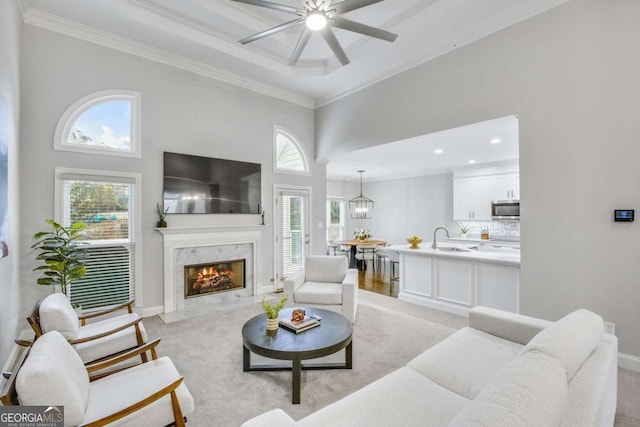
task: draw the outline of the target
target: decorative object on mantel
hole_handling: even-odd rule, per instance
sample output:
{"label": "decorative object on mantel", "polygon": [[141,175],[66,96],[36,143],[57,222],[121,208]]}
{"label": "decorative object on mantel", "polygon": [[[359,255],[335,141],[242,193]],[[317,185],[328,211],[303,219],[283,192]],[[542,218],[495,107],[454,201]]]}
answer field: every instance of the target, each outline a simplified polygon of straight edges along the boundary
{"label": "decorative object on mantel", "polygon": [[461,238],[467,238],[467,233],[474,227],[472,227],[461,222],[462,223],[458,223],[458,227],[460,231],[461,235]]}
{"label": "decorative object on mantel", "polygon": [[53,227],[53,231],[43,231],[36,233],[33,237],[38,241],[31,246],[32,249],[39,249],[40,253],[35,258],[40,261],[44,261],[45,265],[38,266],[32,271],[44,271],[44,277],[37,278],[37,283],[41,285],[48,285],[59,286],[63,294],[70,296],[69,289],[73,281],[82,278],[86,272],[84,261],[86,253],[83,242],[77,241],[83,236],[83,232],[86,228],[86,224],[82,222],[77,222],[68,227],[62,225],[52,219],[44,220]]}
{"label": "decorative object on mantel", "polygon": [[363,241],[368,239],[372,237],[372,234],[368,229],[364,228],[360,228],[362,229],[358,229],[354,230],[354,238],[358,240]]}
{"label": "decorative object on mantel", "polygon": [[275,305],[275,306],[266,301],[266,297],[263,297],[262,304],[263,309],[265,313],[267,320],[267,330],[272,331],[278,329],[278,315],[280,311],[284,306],[288,298],[288,294],[283,294],[278,304]]}
{"label": "decorative object on mantel", "polygon": [[350,200],[349,199],[350,215],[352,219],[371,219],[374,205],[374,202],[370,199],[363,196],[362,191],[362,174],[366,171],[362,170],[359,170],[358,173],[360,173],[360,195]]}
{"label": "decorative object on mantel", "polygon": [[160,205],[161,204],[157,203],[157,214],[159,219],[156,225],[157,228],[167,228],[166,215],[168,211],[168,208],[167,208],[163,210]]}
{"label": "decorative object on mantel", "polygon": [[297,308],[292,311],[291,320],[292,322],[296,323],[304,321],[305,315],[305,310],[301,308]]}
{"label": "decorative object on mantel", "polygon": [[423,242],[423,239],[415,235],[408,238],[407,237],[407,242],[411,244],[411,249],[417,249],[419,248],[419,244]]}

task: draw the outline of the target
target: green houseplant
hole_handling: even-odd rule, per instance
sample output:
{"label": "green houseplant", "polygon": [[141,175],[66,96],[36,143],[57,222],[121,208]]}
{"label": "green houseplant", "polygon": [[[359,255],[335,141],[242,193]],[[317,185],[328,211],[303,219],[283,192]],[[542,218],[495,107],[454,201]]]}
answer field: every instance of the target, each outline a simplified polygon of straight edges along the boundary
{"label": "green houseplant", "polygon": [[262,307],[264,311],[267,318],[267,330],[274,330],[278,328],[278,316],[279,312],[284,306],[288,298],[288,294],[283,294],[279,302],[275,305],[270,304],[264,296],[262,302]]}
{"label": "green houseplant", "polygon": [[458,223],[458,227],[461,233],[461,237],[464,238],[468,237],[467,236],[467,233],[474,227],[472,227],[463,223]]}
{"label": "green houseplant", "polygon": [[40,231],[33,236],[37,241],[30,247],[40,251],[36,259],[45,263],[37,267],[32,271],[42,271],[44,276],[37,279],[37,284],[46,285],[60,286],[61,292],[66,295],[72,282],[84,276],[87,271],[83,261],[86,256],[86,251],[82,242],[78,242],[79,238],[83,236],[83,232],[87,225],[82,222],[77,222],[68,227],[62,225],[52,219],[47,219],[46,222],[53,227],[53,231]]}
{"label": "green houseplant", "polygon": [[167,213],[169,208],[167,207],[164,211],[162,208],[159,203],[157,203],[156,210],[158,216],[158,220],[157,225],[156,223],[157,228],[165,228],[167,227],[166,216]]}

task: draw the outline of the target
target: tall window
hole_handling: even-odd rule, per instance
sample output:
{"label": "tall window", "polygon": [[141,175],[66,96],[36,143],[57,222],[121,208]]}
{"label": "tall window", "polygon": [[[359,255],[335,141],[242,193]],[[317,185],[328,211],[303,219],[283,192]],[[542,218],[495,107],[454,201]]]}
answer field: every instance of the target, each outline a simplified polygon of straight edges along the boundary
{"label": "tall window", "polygon": [[84,240],[88,246],[86,264],[87,272],[83,278],[73,283],[70,289],[70,298],[72,303],[80,305],[85,309],[99,308],[118,304],[135,297],[138,258],[136,248],[137,217],[136,200],[139,174],[118,174],[96,171],[85,171],[56,168],[58,212],[59,219],[66,226],[79,221],[84,222],[87,226]]}
{"label": "tall window", "polygon": [[346,226],[345,217],[345,201],[340,199],[330,198],[327,201],[327,241],[342,240],[345,238],[345,230]]}
{"label": "tall window", "polygon": [[293,134],[280,127],[274,126],[274,133],[275,145],[274,150],[275,156],[274,163],[276,172],[282,172],[309,175],[309,170],[308,161],[301,144]]}
{"label": "tall window", "polygon": [[62,116],[57,126],[55,135],[54,144],[54,149],[134,157],[140,157],[140,94],[135,92],[116,90],[110,90],[91,94],[77,101],[68,108]]}

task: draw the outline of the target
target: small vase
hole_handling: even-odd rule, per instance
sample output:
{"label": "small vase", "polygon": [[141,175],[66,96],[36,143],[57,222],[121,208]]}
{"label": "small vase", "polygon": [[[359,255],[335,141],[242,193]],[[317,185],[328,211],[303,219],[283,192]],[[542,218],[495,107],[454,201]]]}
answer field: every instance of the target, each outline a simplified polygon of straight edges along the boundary
{"label": "small vase", "polygon": [[463,239],[467,239],[467,233],[461,233],[461,234],[460,238]]}
{"label": "small vase", "polygon": [[272,331],[277,330],[279,326],[278,319],[273,319],[267,318],[267,329],[268,331]]}
{"label": "small vase", "polygon": [[157,228],[166,228],[167,226],[167,222],[164,220],[159,220],[156,225]]}

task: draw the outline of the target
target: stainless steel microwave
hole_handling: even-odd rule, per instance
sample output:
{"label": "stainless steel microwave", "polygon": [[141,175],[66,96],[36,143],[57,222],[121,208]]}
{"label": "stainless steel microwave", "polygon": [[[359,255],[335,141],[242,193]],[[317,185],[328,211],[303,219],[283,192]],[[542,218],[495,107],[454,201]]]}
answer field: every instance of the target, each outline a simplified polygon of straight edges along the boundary
{"label": "stainless steel microwave", "polygon": [[504,200],[502,201],[491,201],[491,213],[492,219],[497,220],[520,220],[520,200]]}

